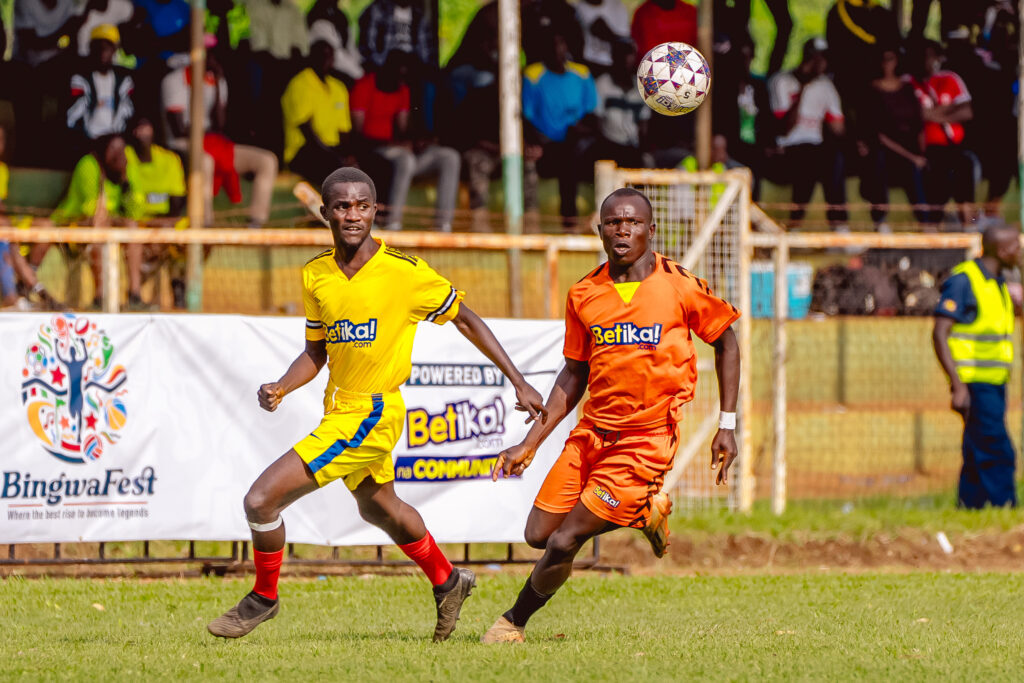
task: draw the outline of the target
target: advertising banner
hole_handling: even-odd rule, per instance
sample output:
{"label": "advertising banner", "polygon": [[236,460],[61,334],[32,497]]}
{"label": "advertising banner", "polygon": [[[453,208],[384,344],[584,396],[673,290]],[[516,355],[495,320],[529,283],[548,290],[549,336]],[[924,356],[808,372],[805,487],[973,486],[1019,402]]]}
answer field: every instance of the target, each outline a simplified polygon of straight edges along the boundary
{"label": "advertising banner", "polygon": [[[3,443],[0,477],[0,543],[189,539],[194,540],[245,540],[250,538],[241,505],[247,489],[264,468],[318,426],[327,371],[286,398],[274,414],[259,409],[256,396],[259,384],[276,380],[304,347],[303,318],[184,315],[6,314],[0,316],[0,428]],[[509,381],[451,325],[419,325],[411,375],[402,391],[407,408],[404,432],[394,454],[398,495],[418,509],[439,542],[519,542],[535,494],[573,426],[571,418],[557,428],[523,477],[491,482],[490,473],[498,452],[521,441],[528,429]],[[363,522],[343,482],[334,482],[288,508],[283,514],[290,542],[338,545],[389,543],[385,534]],[[559,321],[493,320],[487,321],[517,366],[546,399],[561,366],[563,326]]]}

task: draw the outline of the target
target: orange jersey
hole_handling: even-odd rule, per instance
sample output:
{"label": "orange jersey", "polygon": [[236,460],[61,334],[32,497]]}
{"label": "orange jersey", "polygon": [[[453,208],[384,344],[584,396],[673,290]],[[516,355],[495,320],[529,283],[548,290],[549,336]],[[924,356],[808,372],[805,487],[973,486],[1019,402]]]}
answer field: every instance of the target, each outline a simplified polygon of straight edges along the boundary
{"label": "orange jersey", "polygon": [[641,282],[630,297],[615,287],[605,263],[574,285],[569,291],[566,312],[566,330],[563,355],[567,358],[588,363],[590,397],[584,406],[584,417],[600,428],[611,430],[634,430],[674,424],[680,420],[680,408],[693,398],[697,377],[697,361],[692,334],[709,343],[715,341],[741,314],[735,307],[712,293],[706,282],[660,254],[656,254],[655,270]]}

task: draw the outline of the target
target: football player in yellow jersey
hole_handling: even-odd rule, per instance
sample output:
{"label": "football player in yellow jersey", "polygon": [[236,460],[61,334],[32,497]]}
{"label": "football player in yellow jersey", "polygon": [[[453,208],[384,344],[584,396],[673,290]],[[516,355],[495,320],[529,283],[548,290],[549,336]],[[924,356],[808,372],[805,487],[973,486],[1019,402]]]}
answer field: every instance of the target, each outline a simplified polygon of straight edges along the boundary
{"label": "football player in yellow jersey", "polygon": [[254,482],[244,500],[245,513],[252,532],[256,578],[254,589],[235,606],[207,626],[212,635],[239,638],[279,612],[277,585],[285,542],[285,527],[279,513],[299,498],[339,478],[356,498],[361,517],[386,532],[406,555],[419,565],[433,585],[438,614],[433,639],[442,642],[453,632],[463,603],[475,584],[475,575],[467,569],[454,568],[435,543],[418,512],[395,495],[392,452],[402,432],[405,410],[399,388],[411,372],[411,348],[417,322],[445,323],[449,321],[507,376],[516,390],[517,408],[529,413],[528,421],[546,418],[542,396],[526,382],[485,323],[462,302],[463,294],[419,259],[389,247],[369,235],[376,211],[376,191],[371,178],[356,168],[340,168],[322,183],[323,216],[329,223],[335,246],[308,262],[302,271],[306,320],[306,347],[279,380],[261,385],[257,395],[262,408],[274,412],[284,396],[311,381],[327,363],[330,375],[324,400],[325,415],[318,428],[273,463]]}

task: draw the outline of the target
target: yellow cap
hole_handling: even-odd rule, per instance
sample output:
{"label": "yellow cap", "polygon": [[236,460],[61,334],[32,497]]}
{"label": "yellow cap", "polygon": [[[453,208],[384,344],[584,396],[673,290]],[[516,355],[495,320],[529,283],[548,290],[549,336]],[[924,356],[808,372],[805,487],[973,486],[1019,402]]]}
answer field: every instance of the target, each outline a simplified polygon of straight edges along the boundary
{"label": "yellow cap", "polygon": [[106,40],[118,46],[120,42],[120,36],[118,28],[111,24],[100,24],[92,29],[90,36],[90,41],[95,40]]}

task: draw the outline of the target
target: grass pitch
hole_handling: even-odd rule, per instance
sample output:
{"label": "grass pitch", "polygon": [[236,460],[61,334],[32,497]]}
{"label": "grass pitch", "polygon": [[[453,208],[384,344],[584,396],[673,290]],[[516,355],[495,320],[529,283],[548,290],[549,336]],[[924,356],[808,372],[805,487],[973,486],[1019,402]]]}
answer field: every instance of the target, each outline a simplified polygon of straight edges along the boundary
{"label": "grass pitch", "polygon": [[529,625],[527,645],[482,647],[476,640],[513,598],[523,581],[522,574],[484,573],[451,641],[437,645],[429,642],[434,609],[426,582],[418,576],[333,578],[282,582],[282,614],[239,641],[223,641],[207,635],[204,625],[249,590],[249,579],[214,579],[167,581],[8,578],[1,585],[0,679],[94,679],[209,678],[318,680],[658,680],[681,679],[738,680],[760,679],[921,680],[1012,680],[1020,676],[1024,576],[1012,574],[806,575],[717,577],[631,577],[584,574],[575,577]]}

